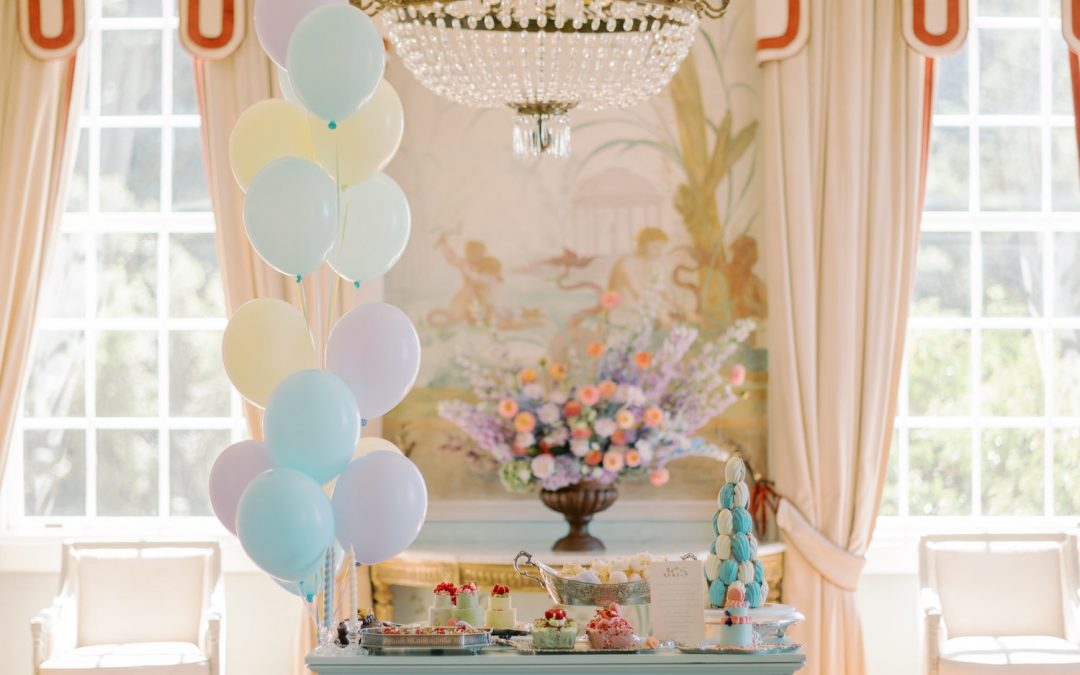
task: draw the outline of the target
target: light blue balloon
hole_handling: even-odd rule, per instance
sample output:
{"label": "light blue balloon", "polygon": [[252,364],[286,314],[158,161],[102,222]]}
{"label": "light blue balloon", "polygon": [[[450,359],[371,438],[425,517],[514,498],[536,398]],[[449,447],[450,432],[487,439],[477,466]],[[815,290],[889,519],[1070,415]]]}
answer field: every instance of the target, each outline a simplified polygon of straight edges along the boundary
{"label": "light blue balloon", "polygon": [[342,472],[349,463],[358,442],[360,433],[360,419],[356,400],[349,386],[333,373],[320,370],[304,370],[293,374],[281,382],[268,399],[264,417],[264,434],[267,451],[276,466],[290,468],[303,472],[321,484],[325,484]]}
{"label": "light blue balloon", "polygon": [[237,533],[244,550],[257,565],[272,576],[285,581],[297,581],[310,577],[322,562],[326,550],[334,541],[335,524],[331,505],[320,485],[307,475],[292,469],[279,467],[271,469],[255,477],[242,494],[237,511]]}
{"label": "light blue balloon", "polygon": [[359,9],[348,5],[331,5],[312,10],[296,26],[287,45],[286,66],[293,89],[307,110],[323,120],[341,121],[350,117],[372,96],[382,77],[385,65],[385,54],[381,34],[369,17]]}
{"label": "light blue balloon", "polygon": [[310,602],[321,589],[322,583],[322,566],[320,565],[314,574],[298,581],[285,581],[276,578],[272,578],[275,583],[281,588]]}
{"label": "light blue balloon", "polygon": [[246,232],[255,250],[270,266],[290,276],[303,276],[311,274],[320,266],[334,242],[336,233],[336,187],[332,179],[316,163],[296,157],[282,157],[263,167],[253,178],[244,197],[243,209]]}

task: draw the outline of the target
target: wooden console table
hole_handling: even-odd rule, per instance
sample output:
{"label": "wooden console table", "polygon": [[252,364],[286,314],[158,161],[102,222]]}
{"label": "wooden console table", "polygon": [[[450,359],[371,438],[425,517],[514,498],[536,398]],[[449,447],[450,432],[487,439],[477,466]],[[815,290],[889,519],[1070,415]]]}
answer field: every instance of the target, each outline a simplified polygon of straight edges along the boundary
{"label": "wooden console table", "polygon": [[[506,585],[512,592],[543,593],[542,589],[535,583],[519,575],[514,571],[512,563],[515,556],[523,548],[532,552],[537,560],[557,568],[569,563],[587,563],[596,557],[610,558],[631,555],[641,550],[615,546],[604,554],[588,553],[555,553],[539,547],[515,546],[511,543],[462,546],[446,545],[430,545],[414,547],[393,560],[373,566],[370,571],[376,615],[385,620],[394,620],[393,586],[430,590],[443,581],[450,581],[456,584],[472,580],[483,590],[495,584]],[[780,542],[760,545],[759,554],[770,589],[768,600],[779,603],[782,585],[784,545]],[[706,552],[698,550],[699,542],[684,547],[668,546],[669,550],[653,552],[675,559],[688,552],[694,552],[703,560]]]}

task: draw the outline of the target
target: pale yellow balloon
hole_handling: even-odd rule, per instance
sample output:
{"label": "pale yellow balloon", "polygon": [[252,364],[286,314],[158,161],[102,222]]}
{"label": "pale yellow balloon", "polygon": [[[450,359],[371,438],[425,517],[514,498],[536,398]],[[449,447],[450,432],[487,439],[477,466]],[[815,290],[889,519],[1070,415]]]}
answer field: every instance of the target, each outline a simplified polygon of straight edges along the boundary
{"label": "pale yellow balloon", "polygon": [[402,138],[404,127],[402,103],[396,91],[386,80],[382,80],[369,100],[350,118],[337,122],[336,129],[330,129],[326,122],[313,116],[309,120],[316,161],[344,187],[357,184],[384,168],[396,153]]}
{"label": "pale yellow balloon", "polygon": [[244,398],[260,407],[264,407],[271,393],[285,378],[301,370],[316,368],[318,364],[316,353],[306,322],[300,312],[287,302],[271,298],[259,298],[245,303],[231,317],[224,332],[222,343],[222,357],[227,377]]}
{"label": "pale yellow balloon", "polygon": [[395,444],[388,440],[378,437],[362,437],[358,443],[356,451],[353,456],[354,459],[367,454],[378,451],[392,451],[403,455],[404,454]]}
{"label": "pale yellow balloon", "polygon": [[242,189],[246,190],[251,180],[259,170],[274,160],[283,157],[293,156],[310,160],[314,157],[307,112],[296,104],[280,99],[268,99],[259,102],[246,109],[236,121],[229,139],[229,157],[234,176]]}

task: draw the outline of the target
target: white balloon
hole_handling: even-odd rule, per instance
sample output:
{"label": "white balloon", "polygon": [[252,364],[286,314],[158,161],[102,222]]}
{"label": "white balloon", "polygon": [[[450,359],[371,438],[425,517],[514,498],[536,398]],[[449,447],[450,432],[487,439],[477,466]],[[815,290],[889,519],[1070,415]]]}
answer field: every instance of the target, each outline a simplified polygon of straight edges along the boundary
{"label": "white balloon", "polygon": [[406,315],[397,307],[383,302],[372,302],[357,306],[339,319],[329,337],[326,354],[326,369],[346,382],[356,398],[361,418],[369,420],[382,416],[403,400],[415,382],[420,367],[420,343],[415,327]]}
{"label": "white balloon", "polygon": [[394,557],[406,549],[417,537],[426,517],[427,499],[426,485],[418,468],[401,454],[381,451],[367,454],[353,461],[338,478],[332,498],[338,540],[347,548],[351,547],[357,561],[364,564],[376,564]]}
{"label": "white balloon", "polygon": [[276,66],[276,77],[282,96],[285,100],[301,106],[304,106],[292,85],[287,71],[284,67]]}
{"label": "white balloon", "polygon": [[390,441],[383,438],[371,436],[373,437],[365,437],[361,438],[357,445],[357,448],[352,459],[374,452],[386,451],[393,452],[404,455],[400,448]]}
{"label": "white balloon", "polygon": [[342,235],[338,237],[327,259],[332,269],[348,281],[370,281],[383,275],[397,263],[404,251],[410,235],[411,223],[409,204],[403,191],[393,179],[382,173],[377,173],[366,180],[347,189],[344,193],[344,204],[347,214]]}

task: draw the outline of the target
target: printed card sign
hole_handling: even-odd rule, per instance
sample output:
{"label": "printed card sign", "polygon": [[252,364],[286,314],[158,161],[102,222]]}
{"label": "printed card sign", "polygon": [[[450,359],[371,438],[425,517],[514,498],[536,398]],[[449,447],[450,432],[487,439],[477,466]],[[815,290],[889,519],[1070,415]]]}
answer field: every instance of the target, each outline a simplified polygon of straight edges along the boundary
{"label": "printed card sign", "polygon": [[650,569],[651,619],[653,636],[662,641],[673,641],[696,645],[704,641],[704,621],[705,589],[703,562],[696,560],[682,560],[684,561],[654,562]]}

